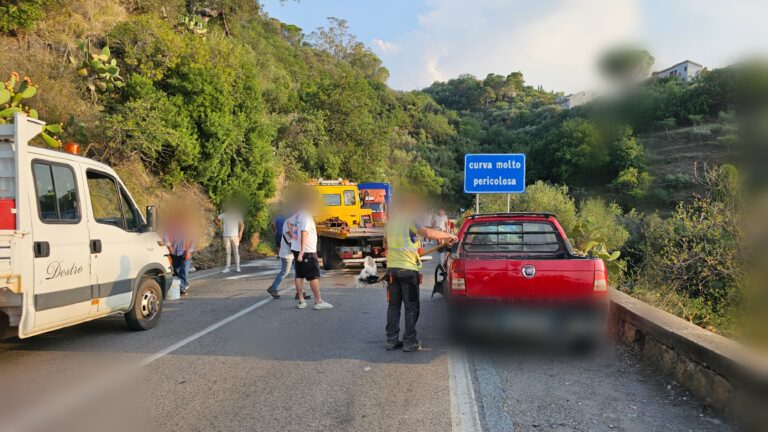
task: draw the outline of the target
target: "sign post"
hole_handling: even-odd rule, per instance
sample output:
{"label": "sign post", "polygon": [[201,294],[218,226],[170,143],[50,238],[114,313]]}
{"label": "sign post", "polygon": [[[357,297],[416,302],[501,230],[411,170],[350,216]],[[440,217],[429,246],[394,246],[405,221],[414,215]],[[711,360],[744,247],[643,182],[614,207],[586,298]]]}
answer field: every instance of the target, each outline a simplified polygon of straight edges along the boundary
{"label": "sign post", "polygon": [[507,211],[510,212],[511,194],[516,193],[525,193],[526,154],[466,154],[464,168],[464,193],[471,193],[476,195],[475,212],[479,214],[479,195],[485,193],[507,194]]}

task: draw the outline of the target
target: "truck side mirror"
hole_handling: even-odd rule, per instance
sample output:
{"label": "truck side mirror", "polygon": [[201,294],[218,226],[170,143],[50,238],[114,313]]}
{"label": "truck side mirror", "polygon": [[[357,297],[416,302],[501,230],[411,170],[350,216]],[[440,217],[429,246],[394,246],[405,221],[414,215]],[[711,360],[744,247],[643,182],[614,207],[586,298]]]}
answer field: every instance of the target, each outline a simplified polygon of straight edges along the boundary
{"label": "truck side mirror", "polygon": [[459,248],[459,244],[460,243],[456,242],[451,247],[450,253],[453,258],[457,258],[458,256]]}
{"label": "truck side mirror", "polygon": [[146,224],[142,228],[142,232],[157,232],[157,208],[151,205],[146,207]]}

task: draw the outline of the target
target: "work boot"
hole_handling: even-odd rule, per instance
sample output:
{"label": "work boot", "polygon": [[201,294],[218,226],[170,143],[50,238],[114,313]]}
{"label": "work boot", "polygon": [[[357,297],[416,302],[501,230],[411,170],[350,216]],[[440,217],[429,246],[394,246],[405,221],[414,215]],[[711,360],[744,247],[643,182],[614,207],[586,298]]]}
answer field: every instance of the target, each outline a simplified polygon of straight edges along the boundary
{"label": "work boot", "polygon": [[403,347],[403,342],[399,340],[393,341],[388,340],[385,346],[386,350],[390,351],[398,349],[402,347]]}
{"label": "work boot", "polygon": [[271,287],[267,289],[267,291],[274,299],[278,299],[281,297],[277,290],[273,289]]}
{"label": "work boot", "polygon": [[422,349],[422,345],[420,341],[417,341],[413,343],[404,344],[403,347],[403,351],[406,352],[410,352],[421,351]]}

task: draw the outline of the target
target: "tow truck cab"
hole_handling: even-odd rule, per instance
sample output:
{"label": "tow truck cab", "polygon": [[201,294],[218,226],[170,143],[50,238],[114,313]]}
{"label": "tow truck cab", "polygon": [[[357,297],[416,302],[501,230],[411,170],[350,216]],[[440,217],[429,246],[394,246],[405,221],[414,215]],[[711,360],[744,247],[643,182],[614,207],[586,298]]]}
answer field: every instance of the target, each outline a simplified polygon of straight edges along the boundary
{"label": "tow truck cab", "polygon": [[165,246],[155,230],[157,216],[153,207],[148,207],[145,219],[117,174],[109,166],[73,154],[31,146],[27,143],[43,130],[44,123],[16,112],[13,124],[0,125],[0,207],[0,219],[0,332],[4,336],[27,337],[113,314],[124,314],[130,327],[139,330],[153,328],[159,321],[165,287],[171,280],[171,270]]}
{"label": "tow truck cab", "polygon": [[472,215],[465,220],[458,234],[459,240],[436,273],[435,291],[442,293],[453,312],[463,312],[488,307],[495,310],[514,311],[529,318],[533,315],[557,316],[550,322],[561,322],[564,315],[585,315],[602,320],[607,312],[608,273],[602,259],[576,255],[555,215],[547,213],[501,213]]}

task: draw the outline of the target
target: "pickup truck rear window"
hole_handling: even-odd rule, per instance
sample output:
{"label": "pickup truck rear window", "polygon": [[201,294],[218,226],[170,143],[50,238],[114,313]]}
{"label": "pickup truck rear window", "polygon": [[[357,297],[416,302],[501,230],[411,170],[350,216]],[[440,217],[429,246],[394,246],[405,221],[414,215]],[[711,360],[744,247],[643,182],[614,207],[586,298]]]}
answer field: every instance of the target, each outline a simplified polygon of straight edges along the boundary
{"label": "pickup truck rear window", "polygon": [[562,248],[558,233],[552,224],[544,222],[478,222],[469,226],[462,242],[464,250],[470,252],[557,252]]}

